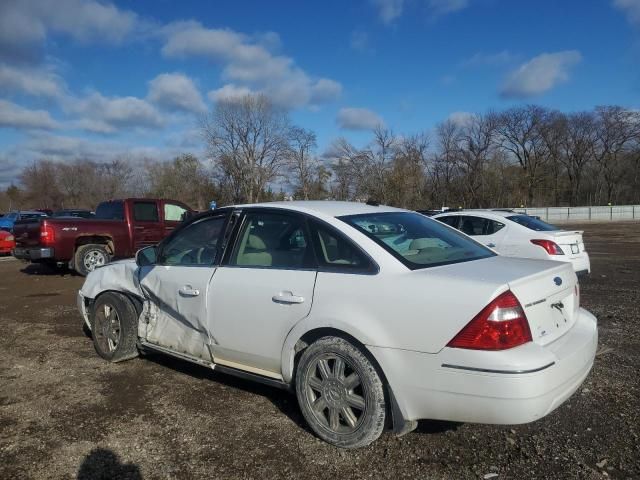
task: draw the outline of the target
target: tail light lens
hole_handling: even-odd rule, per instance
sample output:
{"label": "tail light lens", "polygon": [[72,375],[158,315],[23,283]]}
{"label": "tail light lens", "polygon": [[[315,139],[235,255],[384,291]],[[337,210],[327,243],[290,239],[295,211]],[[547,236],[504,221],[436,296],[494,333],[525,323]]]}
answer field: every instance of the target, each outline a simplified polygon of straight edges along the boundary
{"label": "tail light lens", "polygon": [[10,242],[14,241],[15,239],[16,238],[12,235],[9,235],[5,237],[5,241]]}
{"label": "tail light lens", "polygon": [[462,329],[449,343],[448,347],[481,350],[502,350],[512,348],[523,344],[532,341],[532,338],[527,318],[518,300],[511,291],[507,291],[495,298]]}
{"label": "tail light lens", "polygon": [[54,230],[52,226],[47,224],[43,224],[41,228],[40,237],[41,244],[46,245],[52,245],[55,240],[55,234]]}
{"label": "tail light lens", "polygon": [[554,242],[550,240],[536,239],[532,239],[530,242],[543,248],[544,248],[549,255],[564,255],[564,253],[559,245]]}

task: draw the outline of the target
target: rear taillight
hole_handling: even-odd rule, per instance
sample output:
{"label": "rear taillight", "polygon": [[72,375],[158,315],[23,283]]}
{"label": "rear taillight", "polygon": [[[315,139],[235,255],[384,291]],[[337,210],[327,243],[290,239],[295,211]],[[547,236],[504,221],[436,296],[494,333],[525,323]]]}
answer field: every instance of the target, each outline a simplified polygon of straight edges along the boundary
{"label": "rear taillight", "polygon": [[16,238],[12,235],[7,235],[9,236],[5,237],[5,241],[10,242],[14,241],[15,239]]}
{"label": "rear taillight", "polygon": [[523,344],[532,341],[529,325],[525,314],[518,300],[511,291],[506,291],[494,299],[463,328],[449,343],[448,347],[482,350],[502,350],[512,348]]}
{"label": "rear taillight", "polygon": [[565,255],[560,246],[554,242],[549,240],[537,239],[532,239],[530,242],[543,248],[544,248],[549,255]]}
{"label": "rear taillight", "polygon": [[40,237],[40,241],[42,245],[52,245],[55,240],[55,233],[53,227],[50,225],[44,224],[41,228]]}

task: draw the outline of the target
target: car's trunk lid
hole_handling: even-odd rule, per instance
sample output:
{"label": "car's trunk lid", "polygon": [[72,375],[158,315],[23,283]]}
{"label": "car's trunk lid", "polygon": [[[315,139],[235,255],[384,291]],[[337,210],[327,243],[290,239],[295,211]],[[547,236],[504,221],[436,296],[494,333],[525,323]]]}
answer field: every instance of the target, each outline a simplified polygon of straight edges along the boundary
{"label": "car's trunk lid", "polygon": [[[455,285],[467,285],[463,288],[473,288],[475,293],[458,301],[461,309],[468,307],[468,318],[461,319],[460,329],[487,304],[503,291],[510,290],[515,294],[526,314],[534,342],[544,345],[560,337],[569,330],[577,318],[578,300],[575,290],[577,282],[577,278],[570,263],[553,261],[497,256],[489,258],[425,269],[414,270],[420,274],[439,277],[438,283],[444,288],[455,289]],[[475,306],[472,314],[470,301]],[[485,304],[479,305],[478,300]]]}
{"label": "car's trunk lid", "polygon": [[544,270],[535,274],[509,281],[509,287],[519,300],[524,310],[530,326],[533,341],[542,345],[549,343],[566,333],[573,325],[577,318],[579,303],[577,288],[577,279],[571,264],[557,262],[559,266]]}
{"label": "car's trunk lid", "polygon": [[585,252],[585,246],[583,240],[583,231],[553,231],[551,232],[546,232],[550,235],[551,239],[561,247],[565,255],[571,258]]}

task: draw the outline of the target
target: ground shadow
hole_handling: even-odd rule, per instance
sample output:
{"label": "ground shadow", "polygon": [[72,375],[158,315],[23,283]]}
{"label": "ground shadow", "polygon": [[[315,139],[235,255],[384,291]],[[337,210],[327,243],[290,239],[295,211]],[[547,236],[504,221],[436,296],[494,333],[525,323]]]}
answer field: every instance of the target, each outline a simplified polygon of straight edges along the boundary
{"label": "ground shadow", "polygon": [[[294,423],[302,429],[312,434],[313,432],[305,421],[294,394],[288,391],[249,380],[236,377],[171,357],[159,354],[149,353],[144,357],[162,366],[199,379],[204,379],[216,382],[254,394],[260,395],[266,398]],[[413,433],[428,434],[437,434],[456,430],[463,423],[437,420],[421,420]]]}
{"label": "ground shadow", "polygon": [[463,424],[459,422],[446,421],[440,420],[420,420],[417,427],[415,431],[416,433],[429,434],[438,434],[443,433],[449,431],[454,431],[458,429],[458,427]]}
{"label": "ground shadow", "polygon": [[70,270],[64,267],[60,267],[43,263],[29,263],[19,271],[28,275],[49,276],[64,276],[72,274]]}
{"label": "ground shadow", "polygon": [[120,459],[117,454],[108,449],[96,448],[89,453],[84,459],[78,471],[77,480],[109,480],[113,479],[124,480],[142,480],[142,476],[138,466],[131,463],[121,463]]}
{"label": "ground shadow", "polygon": [[312,434],[312,431],[306,423],[299,408],[296,397],[289,391],[275,387],[262,384],[258,382],[236,377],[232,375],[215,371],[205,367],[164,355],[152,353],[146,353],[145,359],[184,374],[200,379],[204,379],[247,392],[265,397],[295,424],[306,431]]}

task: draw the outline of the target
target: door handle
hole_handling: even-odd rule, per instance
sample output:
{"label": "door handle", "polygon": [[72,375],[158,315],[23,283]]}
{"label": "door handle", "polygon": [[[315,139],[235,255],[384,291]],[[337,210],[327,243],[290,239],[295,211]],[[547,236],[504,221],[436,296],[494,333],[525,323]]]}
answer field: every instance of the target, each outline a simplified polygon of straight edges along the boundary
{"label": "door handle", "polygon": [[295,295],[289,291],[282,291],[272,297],[272,301],[276,303],[287,304],[299,304],[304,303],[304,297]]}
{"label": "door handle", "polygon": [[189,285],[185,285],[179,290],[179,294],[183,296],[190,297],[195,297],[199,295],[200,294],[199,290],[195,289],[194,289]]}
{"label": "door handle", "polygon": [[496,245],[493,243],[489,243],[485,245],[490,248],[494,248]]}

